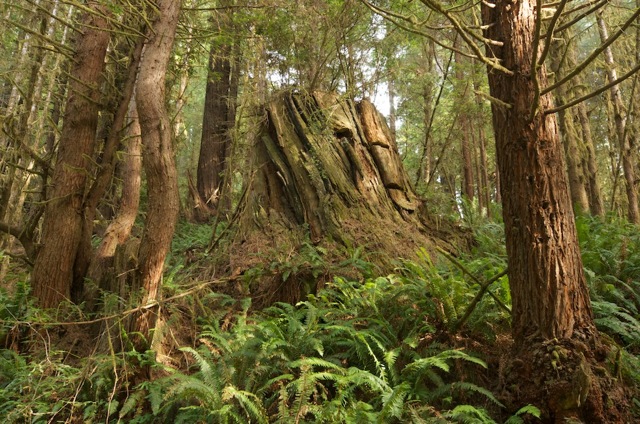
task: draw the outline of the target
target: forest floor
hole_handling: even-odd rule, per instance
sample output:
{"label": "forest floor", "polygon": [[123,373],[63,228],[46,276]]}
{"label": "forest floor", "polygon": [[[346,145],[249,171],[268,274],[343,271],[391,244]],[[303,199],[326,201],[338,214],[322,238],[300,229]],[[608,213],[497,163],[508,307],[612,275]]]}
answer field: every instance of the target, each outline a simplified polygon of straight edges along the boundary
{"label": "forest floor", "polygon": [[[348,259],[337,263],[326,260],[332,255],[308,243],[284,266],[274,267],[271,261],[243,273],[212,279],[206,251],[209,237],[204,226],[181,225],[165,275],[159,323],[148,351],[135,351],[127,330],[133,307],[112,294],[103,296],[101,313],[90,317],[81,306],[69,305],[51,313],[32,307],[24,267],[14,267],[0,290],[3,347],[0,351],[0,414],[8,422],[274,422],[285,423],[312,422],[469,422],[478,423],[555,422],[545,401],[536,392],[522,393],[528,382],[554,372],[559,383],[564,370],[581,367],[579,348],[552,341],[531,352],[530,363],[514,361],[508,309],[510,300],[507,276],[499,276],[479,302],[473,302],[483,283],[501,274],[506,266],[501,226],[490,222],[474,227],[477,245],[471,253],[457,258],[421,251],[414,260],[397,260],[393,271],[382,273],[361,248],[353,248]],[[640,312],[640,236],[625,224],[581,218],[578,223],[595,316],[605,346],[597,372],[625,383],[598,395],[606,409],[615,406],[633,422],[640,418]],[[303,288],[323,282],[294,304],[280,302],[257,310],[250,298],[228,294],[248,291],[259,278],[279,279],[282,284],[298,284]],[[552,381],[539,380],[540,388],[560,387]],[[565,391],[570,393],[573,382],[569,381]],[[588,394],[576,393],[580,402]]]}

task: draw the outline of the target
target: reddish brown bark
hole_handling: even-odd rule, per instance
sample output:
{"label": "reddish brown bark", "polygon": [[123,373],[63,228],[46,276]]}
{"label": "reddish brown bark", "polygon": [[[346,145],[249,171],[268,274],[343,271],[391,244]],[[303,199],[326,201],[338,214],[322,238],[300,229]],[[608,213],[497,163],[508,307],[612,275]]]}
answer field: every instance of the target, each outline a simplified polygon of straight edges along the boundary
{"label": "reddish brown bark", "polygon": [[104,61],[110,36],[108,30],[107,9],[94,2],[90,2],[87,7],[91,8],[93,13],[85,13],[83,20],[85,24],[83,33],[80,37],[74,57],[75,61],[71,74],[69,96],[66,107],[58,154],[50,192],[50,198],[47,203],[42,233],[42,246],[35,263],[32,278],[33,293],[41,307],[57,307],[62,301],[69,299],[73,273],[73,264],[81,235],[82,215],[82,207],[90,161],[94,151],[100,93],[101,76],[104,69]]}
{"label": "reddish brown bark", "polygon": [[[559,138],[555,115],[544,113],[553,107],[550,95],[536,96],[537,84],[548,85],[545,66],[536,64],[539,51],[535,51],[535,5],[529,0],[518,2],[499,0],[493,5],[483,2],[482,13],[487,37],[503,44],[487,47],[488,54],[499,60],[512,74],[489,68],[488,78],[491,94],[498,102],[492,103],[498,167],[500,172],[512,305],[512,328],[516,352],[513,370],[508,378],[518,382],[518,402],[528,403],[533,402],[544,408],[544,422],[587,421],[597,423],[622,423],[624,411],[617,409],[615,383],[606,377],[595,377],[594,366],[602,368],[603,352],[593,320],[590,301],[581,259],[565,168],[563,148]],[[563,368],[547,366],[553,359],[552,350],[563,357]]]}
{"label": "reddish brown bark", "polygon": [[[502,183],[501,187],[513,306],[513,334],[519,346],[532,336],[547,339],[573,337],[577,331],[591,334],[595,331],[577,238],[565,169],[563,150],[558,134],[555,116],[543,113],[552,106],[551,96],[545,95],[540,98],[538,112],[530,120],[532,107],[535,102],[535,82],[531,77],[537,51],[533,51],[535,31],[535,6],[528,0],[516,3],[500,0],[494,8],[483,6],[483,22],[491,27],[487,31],[488,38],[505,43],[502,47],[492,46],[489,50],[513,75],[489,69],[490,94],[511,107],[492,104],[498,164]],[[544,86],[547,82],[545,67],[541,65],[535,72],[536,79]]]}
{"label": "reddish brown bark", "polygon": [[[150,39],[145,47],[141,61],[136,95],[143,145],[143,165],[147,179],[148,195],[148,204],[143,235],[140,243],[138,277],[144,292],[143,305],[151,304],[158,300],[165,259],[169,250],[179,211],[178,186],[173,144],[173,129],[165,105],[165,78],[174,40],[180,9],[180,3],[173,0],[161,0],[157,3],[159,15],[153,26]],[[135,329],[148,340],[149,331],[154,327],[156,319],[155,310],[147,309],[136,318]]]}
{"label": "reddish brown bark", "polygon": [[[200,222],[206,221],[214,209],[219,206],[226,210],[230,209],[230,196],[224,196],[226,180],[226,164],[230,153],[232,141],[232,131],[235,125],[235,106],[238,80],[233,58],[235,51],[232,40],[219,45],[213,43],[210,48],[208,74],[205,96],[205,103],[203,115],[202,134],[197,175],[197,189],[201,199],[196,199],[195,204],[207,206],[195,208],[195,218]],[[232,30],[232,8],[219,13],[219,31],[228,31]]]}
{"label": "reddish brown bark", "polygon": [[79,301],[83,293],[84,280],[87,274],[93,251],[91,241],[93,234],[95,218],[98,206],[105,193],[108,189],[117,163],[116,153],[122,138],[122,132],[126,126],[126,114],[129,109],[134,90],[143,43],[143,39],[139,39],[133,50],[119,102],[101,155],[101,163],[94,180],[84,202],[83,209],[82,234],[74,264],[74,279],[72,289],[72,299]]}
{"label": "reddish brown bark", "polygon": [[[100,287],[125,296],[124,290],[114,287],[107,287],[105,279],[109,267],[113,265],[113,260],[117,247],[122,245],[126,242],[130,235],[138,212],[140,193],[142,162],[141,149],[140,126],[134,99],[131,99],[130,104],[127,131],[127,136],[125,142],[125,154],[119,174],[122,181],[122,193],[116,217],[109,225],[91,261],[87,276]],[[88,300],[92,300],[90,295]]]}

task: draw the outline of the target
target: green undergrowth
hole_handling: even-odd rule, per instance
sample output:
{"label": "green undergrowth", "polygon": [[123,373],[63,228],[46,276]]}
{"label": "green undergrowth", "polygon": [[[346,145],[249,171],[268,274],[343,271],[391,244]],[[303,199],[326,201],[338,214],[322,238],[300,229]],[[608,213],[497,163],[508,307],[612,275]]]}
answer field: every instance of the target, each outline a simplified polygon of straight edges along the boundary
{"label": "green undergrowth", "polygon": [[[8,348],[0,350],[0,415],[2,422],[253,423],[515,423],[533,419],[540,411],[530,405],[514,411],[503,406],[498,395],[496,360],[501,353],[500,338],[508,334],[510,322],[508,278],[498,276],[506,267],[502,224],[473,219],[478,246],[469,255],[455,258],[442,253],[435,256],[421,250],[416,260],[400,260],[393,275],[376,276],[374,265],[363,260],[356,249],[351,261],[340,265],[358,267],[363,278],[336,278],[296,305],[278,303],[258,312],[252,309],[250,299],[234,299],[224,294],[196,292],[177,299],[164,310],[171,311],[168,333],[191,332],[197,335],[192,343],[167,352],[172,361],[161,360],[153,351],[137,352],[126,342],[129,335],[114,320],[115,329],[120,329],[121,349],[109,337],[106,352],[81,355],[73,349],[71,330],[56,325],[24,324],[47,318],[29,303],[28,284],[0,294],[3,343]],[[622,222],[580,217],[577,222],[596,323],[614,348],[611,370],[637,392],[640,384],[640,363],[637,356],[640,344],[640,250],[636,228]],[[204,230],[186,225],[176,242],[164,283],[172,296],[186,291],[185,264],[179,253],[194,245],[203,248],[208,241]],[[311,264],[320,271],[326,267],[320,254]],[[487,281],[493,281],[478,302],[476,297]],[[640,410],[640,400],[634,400],[636,409]],[[293,257],[290,267],[298,266]],[[180,328],[186,324],[197,328]]]}
{"label": "green undergrowth", "polygon": [[[456,302],[455,291],[435,293],[434,285],[449,285],[452,279],[442,278],[429,282],[435,271],[422,270],[420,277],[414,263],[409,274],[404,267],[399,274],[356,282],[338,278],[307,300],[294,305],[279,303],[258,313],[250,313],[250,302],[246,299],[235,312],[220,310],[218,316],[209,317],[203,324],[198,346],[180,349],[190,360],[189,372],[175,371],[147,386],[150,414],[138,415],[132,401],[125,403],[121,416],[130,420],[173,422],[369,423],[418,422],[497,422],[491,416],[510,416],[492,392],[475,382],[472,376],[486,375],[487,364],[476,355],[436,340],[437,328],[447,325],[435,311],[443,306],[434,296],[448,296],[452,305]],[[538,413],[534,407],[528,407],[516,412],[508,422],[521,422],[521,415]]]}

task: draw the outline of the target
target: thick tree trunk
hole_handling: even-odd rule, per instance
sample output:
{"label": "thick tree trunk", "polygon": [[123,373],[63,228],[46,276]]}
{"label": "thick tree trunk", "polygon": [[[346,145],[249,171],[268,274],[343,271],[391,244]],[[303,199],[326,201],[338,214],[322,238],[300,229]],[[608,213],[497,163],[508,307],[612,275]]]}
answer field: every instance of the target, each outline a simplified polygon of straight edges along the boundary
{"label": "thick tree trunk", "polygon": [[[179,2],[172,0],[160,0],[157,4],[159,15],[152,28],[152,34],[144,49],[140,67],[136,93],[136,100],[140,123],[143,146],[143,164],[147,180],[148,196],[147,214],[139,252],[138,281],[145,292],[141,305],[152,304],[159,299],[164,262],[170,247],[179,211],[178,183],[173,142],[173,129],[165,105],[165,78],[174,40],[180,9]],[[150,331],[155,325],[157,308],[146,310],[136,317],[135,329],[149,342],[148,338]]]}
{"label": "thick tree trunk", "polygon": [[[235,125],[235,105],[237,94],[237,69],[234,65],[233,53],[236,53],[233,44],[237,41],[229,40],[221,44],[213,43],[210,48],[209,60],[202,128],[202,134],[197,175],[197,191],[200,197],[194,203],[199,206],[195,211],[195,219],[204,223],[218,207],[222,207],[226,213],[230,208],[230,202],[229,195],[222,199],[222,194],[226,192],[225,188],[226,164],[230,153],[232,141],[232,131]],[[225,33],[232,29],[232,9],[226,9],[218,14],[219,22],[218,30]]]}
{"label": "thick tree trunk", "polygon": [[[492,104],[498,166],[500,171],[512,304],[512,327],[518,363],[514,361],[513,381],[517,381],[525,398],[533,394],[537,402],[546,399],[547,421],[554,422],[576,419],[595,423],[622,422],[616,403],[606,399],[613,394],[602,389],[613,381],[593,375],[592,366],[605,358],[599,353],[600,345],[592,316],[589,295],[584,275],[565,170],[563,148],[559,138],[555,116],[544,113],[553,106],[550,95],[536,96],[536,84],[547,85],[545,65],[536,65],[538,54],[534,49],[536,6],[529,0],[518,2],[499,0],[494,4],[484,3],[482,7],[483,23],[487,26],[486,37],[504,44],[489,46],[486,51],[514,74],[509,74],[489,68],[488,76],[491,95],[502,103]],[[551,350],[564,359],[562,370],[547,365],[554,360]]]}
{"label": "thick tree trunk", "polygon": [[32,278],[33,293],[41,307],[50,308],[56,307],[63,301],[69,299],[73,275],[73,265],[81,235],[82,223],[82,206],[90,164],[90,159],[93,155],[98,117],[98,103],[100,96],[100,87],[106,52],[110,37],[106,9],[91,1],[88,6],[93,10],[82,19],[86,24],[84,32],[80,37],[75,56],[69,93],[50,195],[46,208],[42,234],[42,246],[35,263]]}
{"label": "thick tree trunk", "polygon": [[84,288],[84,282],[93,255],[93,249],[91,245],[91,240],[93,235],[95,218],[100,201],[107,191],[113,176],[117,161],[117,149],[121,145],[122,133],[126,126],[126,116],[129,109],[135,86],[142,49],[144,43],[141,37],[136,43],[130,56],[130,62],[127,70],[121,69],[125,73],[126,77],[123,82],[119,103],[116,108],[102,153],[100,167],[83,204],[83,211],[82,234],[74,264],[74,279],[71,293],[74,301],[82,300]]}
{"label": "thick tree trunk", "polygon": [[[503,66],[513,71],[513,76],[490,69],[489,82],[492,96],[511,106],[507,108],[492,104],[498,164],[502,181],[502,195],[514,313],[513,331],[516,341],[521,344],[532,335],[546,339],[570,338],[576,333],[594,331],[588,294],[585,282],[565,173],[563,149],[558,136],[556,120],[553,115],[545,116],[543,112],[551,107],[551,97],[547,95],[540,98],[539,111],[530,122],[531,107],[534,103],[535,83],[530,77],[535,53],[533,49],[535,9],[529,0],[512,5],[504,1],[498,1],[495,8],[484,7],[484,22],[492,27],[486,32],[491,39],[504,42],[504,47],[491,49]],[[544,66],[535,75],[542,86],[547,82]]]}
{"label": "thick tree trunk", "polygon": [[[337,96],[318,92],[309,95],[288,92],[281,93],[268,103],[266,123],[254,149],[253,166],[255,170],[248,188],[246,202],[241,204],[238,231],[230,249],[231,268],[236,272],[254,267],[266,257],[273,264],[288,264],[292,250],[317,245],[331,257],[338,258],[346,250],[366,246],[366,256],[383,266],[398,257],[413,257],[421,246],[432,246],[435,242],[452,251],[456,238],[465,239],[460,233],[439,231],[427,225],[427,218],[403,168],[393,138],[383,119],[370,102],[365,100],[356,105],[352,101],[339,100]],[[280,301],[295,302],[314,289],[318,281],[308,263],[296,272],[277,269],[250,290],[258,306]]]}

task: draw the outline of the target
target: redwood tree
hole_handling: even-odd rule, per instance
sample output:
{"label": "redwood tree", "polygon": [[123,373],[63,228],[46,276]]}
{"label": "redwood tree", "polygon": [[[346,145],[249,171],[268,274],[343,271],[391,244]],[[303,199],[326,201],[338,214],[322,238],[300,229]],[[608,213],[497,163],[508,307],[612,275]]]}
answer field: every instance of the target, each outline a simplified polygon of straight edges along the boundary
{"label": "redwood tree", "polygon": [[544,85],[547,80],[545,66],[536,65],[537,52],[533,51],[535,31],[535,6],[528,0],[516,3],[498,0],[493,7],[483,6],[483,19],[488,28],[487,35],[490,39],[502,42],[503,46],[492,46],[489,51],[510,73],[489,69],[489,83],[492,96],[504,103],[492,103],[498,165],[503,182],[501,186],[513,305],[513,335],[520,345],[531,336],[546,338],[570,338],[579,332],[594,333],[594,329],[589,300],[579,249],[566,176],[562,145],[559,139],[555,116],[543,113],[553,105],[550,95],[540,96],[538,110],[531,116],[535,101],[536,83]]}
{"label": "redwood tree", "polygon": [[[538,96],[540,86],[548,85],[545,66],[537,62],[540,55],[536,38],[536,7],[530,0],[517,2],[498,0],[493,4],[483,3],[482,11],[483,23],[487,26],[486,37],[494,41],[487,49],[489,57],[496,59],[505,69],[498,70],[490,66],[488,74],[491,96],[495,99],[492,106],[498,166],[502,181],[501,189],[513,309],[513,332],[517,356],[523,359],[520,380],[532,382],[526,390],[539,391],[538,396],[546,399],[550,417],[558,422],[568,419],[587,419],[591,422],[619,422],[614,411],[602,412],[606,404],[600,383],[593,375],[590,365],[597,359],[594,353],[599,345],[584,274],[565,169],[563,147],[559,138],[555,115],[544,113],[553,107],[550,94]],[[571,370],[558,371],[543,365],[551,359],[547,346],[568,352],[574,365]],[[539,380],[536,384],[534,372]]]}
{"label": "redwood tree", "polygon": [[[218,14],[219,28],[223,38],[222,43],[212,42],[210,49],[202,127],[202,133],[197,172],[197,195],[200,199],[195,199],[196,210],[195,219],[202,222],[208,218],[213,208],[219,206],[219,202],[225,186],[225,167],[230,150],[232,140],[231,133],[235,125],[235,105],[238,87],[238,70],[233,57],[235,53],[234,40],[223,32],[232,29],[232,9],[227,9]],[[221,205],[230,208],[228,195]]]}
{"label": "redwood tree", "polygon": [[82,230],[82,206],[92,157],[94,152],[100,95],[100,88],[110,34],[108,30],[107,9],[96,2],[89,2],[83,18],[83,32],[79,34],[70,81],[69,92],[59,144],[59,148],[49,198],[47,202],[42,232],[42,246],[36,260],[32,276],[33,293],[42,307],[56,307],[64,300],[69,299],[73,273],[73,265]]}

